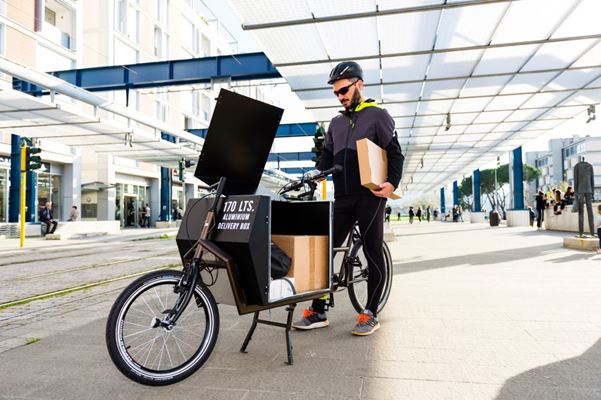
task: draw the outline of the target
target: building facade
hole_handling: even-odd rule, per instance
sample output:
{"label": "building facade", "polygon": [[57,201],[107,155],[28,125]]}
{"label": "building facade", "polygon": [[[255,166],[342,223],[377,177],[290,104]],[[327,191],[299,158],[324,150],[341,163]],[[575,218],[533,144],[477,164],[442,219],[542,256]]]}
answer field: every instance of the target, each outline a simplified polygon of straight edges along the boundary
{"label": "building facade", "polygon": [[531,193],[535,193],[536,190],[542,190],[547,193],[554,188],[558,188],[563,191],[568,186],[573,186],[574,182],[573,173],[574,166],[582,159],[592,164],[595,175],[595,199],[601,200],[601,137],[592,137],[588,136],[584,137],[574,136],[575,137],[563,139],[553,139],[549,141],[549,151],[545,152],[526,153],[527,161],[541,170],[541,175],[532,186]]}
{"label": "building facade", "polygon": [[[232,54],[235,49],[235,39],[222,27],[201,0],[85,0],[8,0],[0,2],[0,55],[41,72],[114,65],[120,65]],[[93,146],[74,148],[44,138],[33,144],[42,148],[43,168],[28,174],[28,183],[36,188],[31,193],[35,210],[28,210],[28,221],[36,221],[38,209],[48,201],[52,201],[55,218],[67,220],[72,205],[79,207],[82,220],[120,220],[123,228],[141,226],[141,214],[147,203],[152,211],[151,221],[159,220],[161,213],[161,186],[168,182],[173,219],[186,207],[187,199],[198,196],[201,182],[193,177],[193,168],[180,181],[178,169],[169,169],[169,179],[165,180],[161,165],[132,160],[107,152],[96,152]],[[217,93],[228,82],[209,84],[98,93],[109,101],[139,112],[178,129],[207,128]],[[11,141],[14,136],[11,132],[0,132],[0,223],[8,222],[10,178]],[[239,93],[265,101],[270,99],[261,88],[246,84],[233,89]],[[106,112],[99,117],[124,125],[136,123]],[[2,84],[10,88],[12,78],[4,75]],[[74,102],[67,98],[60,101]]]}

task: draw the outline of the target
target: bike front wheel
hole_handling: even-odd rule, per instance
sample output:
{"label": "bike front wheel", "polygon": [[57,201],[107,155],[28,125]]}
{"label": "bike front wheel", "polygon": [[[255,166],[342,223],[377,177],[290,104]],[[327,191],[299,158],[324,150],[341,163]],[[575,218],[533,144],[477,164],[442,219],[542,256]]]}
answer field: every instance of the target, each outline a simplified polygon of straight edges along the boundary
{"label": "bike front wheel", "polygon": [[[362,312],[366,308],[368,297],[368,284],[367,280],[369,274],[368,263],[363,250],[363,246],[361,242],[356,242],[351,250],[350,256],[353,261],[351,267],[349,267],[350,273],[350,280],[348,290],[350,299],[353,306],[358,313]],[[382,248],[384,263],[384,286],[378,304],[378,313],[382,311],[388,300],[391,290],[393,275],[393,267],[392,258],[387,244],[383,241]]]}
{"label": "bike front wheel", "polygon": [[186,378],[195,372],[206,362],[212,351],[217,340],[219,325],[219,315],[215,300],[209,290],[202,283],[195,286],[192,298],[175,324],[169,328],[160,324],[175,305],[180,295],[174,291],[183,275],[182,271],[166,270],[144,275],[133,282],[119,295],[109,314],[106,329],[106,341],[108,350],[112,360],[118,369],[127,377],[142,384],[155,386],[173,384]]}

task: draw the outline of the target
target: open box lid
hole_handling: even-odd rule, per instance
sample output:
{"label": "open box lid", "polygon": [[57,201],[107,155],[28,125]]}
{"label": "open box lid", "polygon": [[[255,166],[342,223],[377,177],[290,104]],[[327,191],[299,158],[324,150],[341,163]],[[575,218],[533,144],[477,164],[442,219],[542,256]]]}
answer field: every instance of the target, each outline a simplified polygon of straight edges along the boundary
{"label": "open box lid", "polygon": [[195,171],[195,176],[210,185],[216,183],[223,175],[227,178],[224,195],[238,194],[254,194],[259,183],[284,110],[227,90],[221,89],[204,144]]}

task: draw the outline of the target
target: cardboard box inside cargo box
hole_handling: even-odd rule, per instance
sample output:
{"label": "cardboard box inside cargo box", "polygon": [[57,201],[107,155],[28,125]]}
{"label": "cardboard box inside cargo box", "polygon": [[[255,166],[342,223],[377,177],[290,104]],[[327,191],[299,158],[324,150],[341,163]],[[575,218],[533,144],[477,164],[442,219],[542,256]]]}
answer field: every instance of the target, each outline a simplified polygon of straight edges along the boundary
{"label": "cardboard box inside cargo box", "polygon": [[325,289],[329,287],[328,278],[328,236],[278,235],[272,235],[272,241],[291,257],[292,261],[291,267],[287,276],[294,278],[294,284],[297,294],[314,290]]}
{"label": "cardboard box inside cargo box", "polygon": [[[356,143],[359,166],[361,185],[373,190],[379,189],[379,184],[386,182],[388,175],[388,163],[386,151],[381,148],[367,138],[356,141]],[[400,198],[399,196],[393,193],[390,199],[396,199]]]}

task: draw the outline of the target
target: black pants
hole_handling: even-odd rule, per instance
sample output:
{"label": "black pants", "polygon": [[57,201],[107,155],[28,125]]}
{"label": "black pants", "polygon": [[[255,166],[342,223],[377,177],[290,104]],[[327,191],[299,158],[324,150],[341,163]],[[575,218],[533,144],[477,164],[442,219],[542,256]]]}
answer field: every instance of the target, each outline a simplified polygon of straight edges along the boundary
{"label": "black pants", "polygon": [[601,250],[601,228],[597,228],[597,233],[599,240],[599,246]]}
{"label": "black pants", "polygon": [[537,228],[541,228],[542,222],[544,218],[544,209],[537,209]]}
{"label": "black pants", "polygon": [[40,222],[46,224],[46,234],[53,234],[55,231],[57,227],[57,222],[55,221],[51,221],[47,220],[49,221],[42,221]]}
{"label": "black pants", "polygon": [[[333,246],[340,248],[354,224],[358,222],[360,232],[363,242],[363,250],[368,263],[369,274],[368,279],[368,300],[366,308],[376,316],[379,300],[382,294],[385,281],[384,272],[384,258],[382,249],[383,237],[383,226],[382,222],[386,199],[370,195],[344,196],[336,199],[334,203]],[[319,313],[323,313],[325,308],[325,300],[315,299],[312,305],[313,310]]]}

